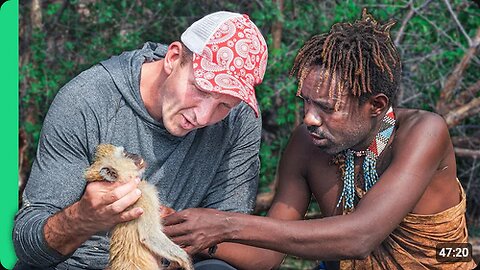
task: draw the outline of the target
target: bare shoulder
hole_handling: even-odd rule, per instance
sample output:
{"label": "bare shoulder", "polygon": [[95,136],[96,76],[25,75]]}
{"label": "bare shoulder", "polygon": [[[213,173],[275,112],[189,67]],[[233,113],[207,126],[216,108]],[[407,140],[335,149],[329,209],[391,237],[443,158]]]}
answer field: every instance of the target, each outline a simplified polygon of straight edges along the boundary
{"label": "bare shoulder", "polygon": [[443,117],[435,113],[421,110],[403,109],[397,109],[395,112],[397,116],[397,129],[394,136],[392,158],[392,162],[389,167],[391,168],[390,172],[396,178],[406,177],[404,181],[410,185],[410,193],[417,189],[422,192],[411,212],[418,214],[430,214],[437,213],[458,204],[459,200],[458,191],[458,184],[456,180],[456,164],[454,151],[447,125]]}
{"label": "bare shoulder", "polygon": [[435,113],[422,110],[412,109],[396,109],[397,127],[398,127],[396,136],[406,139],[406,137],[411,137],[412,139],[419,140],[423,137],[449,137],[448,131],[448,127],[443,117]]}
{"label": "bare shoulder", "polygon": [[396,109],[395,111],[397,119],[397,126],[393,148],[399,151],[407,151],[411,153],[413,150],[417,150],[431,148],[432,154],[436,154],[439,159],[443,158],[451,149],[451,142],[447,124],[442,116],[435,113],[422,110],[410,109]]}
{"label": "bare shoulder", "polygon": [[426,127],[442,129],[447,129],[446,123],[443,117],[436,113],[423,110],[415,109],[407,109],[399,108],[395,110],[397,120],[402,123],[403,127],[407,128],[412,127],[418,128],[419,127]]}

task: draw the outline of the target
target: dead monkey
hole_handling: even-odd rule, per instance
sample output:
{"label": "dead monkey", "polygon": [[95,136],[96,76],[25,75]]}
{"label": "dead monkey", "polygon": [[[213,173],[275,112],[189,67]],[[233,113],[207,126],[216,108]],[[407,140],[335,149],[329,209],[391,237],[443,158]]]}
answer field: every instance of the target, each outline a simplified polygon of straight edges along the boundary
{"label": "dead monkey", "polygon": [[[117,224],[113,229],[111,233],[110,254],[109,269],[114,270],[151,270],[162,269],[160,261],[164,258],[177,263],[181,267],[188,270],[193,269],[190,259],[187,253],[177,245],[170,240],[162,231],[163,228],[159,214],[159,209],[160,205],[157,193],[156,187],[143,180],[137,185],[143,194],[134,205],[128,208],[141,207],[145,212],[138,218],[128,222]],[[85,171],[85,177],[87,181],[127,181],[136,177],[141,177],[145,169],[145,164],[143,160],[140,156],[126,152],[123,147],[119,147],[109,144],[101,144],[97,146],[94,163]]]}

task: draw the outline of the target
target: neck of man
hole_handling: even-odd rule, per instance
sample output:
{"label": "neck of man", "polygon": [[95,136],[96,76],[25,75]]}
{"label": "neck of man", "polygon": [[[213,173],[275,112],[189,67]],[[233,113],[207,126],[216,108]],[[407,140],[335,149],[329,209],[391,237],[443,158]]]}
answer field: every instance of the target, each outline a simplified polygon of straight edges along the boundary
{"label": "neck of man", "polygon": [[162,118],[162,111],[159,92],[164,81],[165,81],[166,75],[163,70],[164,61],[163,59],[157,61],[145,63],[142,65],[140,81],[140,92],[142,100],[148,113],[157,121],[161,122]]}
{"label": "neck of man", "polygon": [[387,112],[389,107],[387,107],[380,115],[375,118],[372,119],[372,127],[366,136],[364,140],[363,140],[353,147],[351,149],[355,151],[362,151],[367,149],[375,138],[379,131],[382,124],[382,121],[385,116]]}

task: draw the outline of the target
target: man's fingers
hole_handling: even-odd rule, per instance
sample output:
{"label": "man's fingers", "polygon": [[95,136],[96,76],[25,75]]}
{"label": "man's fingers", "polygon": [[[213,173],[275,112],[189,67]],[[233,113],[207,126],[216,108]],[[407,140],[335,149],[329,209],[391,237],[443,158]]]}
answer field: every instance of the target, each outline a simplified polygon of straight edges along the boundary
{"label": "man's fingers", "polygon": [[133,181],[126,182],[115,188],[103,195],[103,200],[106,205],[111,204],[119,200],[124,197],[128,194],[132,192],[137,186],[139,181],[139,177]]}
{"label": "man's fingers", "polygon": [[124,211],[127,208],[133,204],[139,199],[141,195],[141,191],[140,190],[135,188],[131,191],[125,195],[114,202],[108,205],[107,208],[110,212],[115,214],[119,214]]}
{"label": "man's fingers", "polygon": [[186,221],[186,218],[184,214],[185,214],[186,210],[184,210],[180,212],[176,212],[166,216],[163,219],[163,223],[165,226],[169,226],[182,223]]}
{"label": "man's fingers", "polygon": [[190,237],[189,235],[179,235],[181,236],[177,236],[171,237],[169,236],[170,239],[182,248],[184,249],[189,246],[190,246],[191,242]]}
{"label": "man's fingers", "polygon": [[170,225],[165,225],[163,229],[163,232],[168,236],[171,238],[179,237],[185,235],[186,235],[190,232],[188,231],[190,230],[186,229],[186,224],[182,223],[176,223],[178,224]]}
{"label": "man's fingers", "polygon": [[137,207],[121,213],[119,217],[119,221],[121,222],[125,222],[133,220],[139,217],[143,214],[144,210],[142,208],[138,207]]}

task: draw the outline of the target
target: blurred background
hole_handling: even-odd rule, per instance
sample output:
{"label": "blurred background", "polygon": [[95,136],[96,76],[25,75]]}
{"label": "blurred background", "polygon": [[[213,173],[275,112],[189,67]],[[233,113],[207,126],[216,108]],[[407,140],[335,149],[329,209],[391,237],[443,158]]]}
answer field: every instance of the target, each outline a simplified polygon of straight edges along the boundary
{"label": "blurred background", "polygon": [[[99,62],[123,51],[140,48],[145,41],[168,43],[179,39],[180,35],[189,24],[209,13],[220,10],[226,10],[248,14],[266,37],[269,48],[269,60],[263,84],[257,87],[257,96],[262,112],[263,121],[260,188],[255,213],[261,215],[268,210],[275,191],[276,168],[281,154],[293,129],[302,122],[303,105],[296,96],[296,81],[288,75],[298,50],[312,35],[327,32],[333,23],[360,19],[362,7],[366,7],[376,19],[382,22],[392,18],[398,22],[392,29],[392,37],[402,57],[403,73],[401,90],[396,101],[397,106],[422,109],[436,112],[443,115],[449,127],[456,153],[458,175],[467,193],[467,220],[472,244],[477,247],[480,232],[480,1],[439,0],[315,1],[301,0],[234,1],[208,0],[203,1],[109,0],[29,0],[20,2],[19,42],[20,58],[19,175],[19,192],[21,193],[29,174],[44,116],[57,91],[67,82],[82,71]],[[281,269],[311,269],[316,263],[288,256]],[[318,207],[313,200],[306,218],[322,217]]]}

